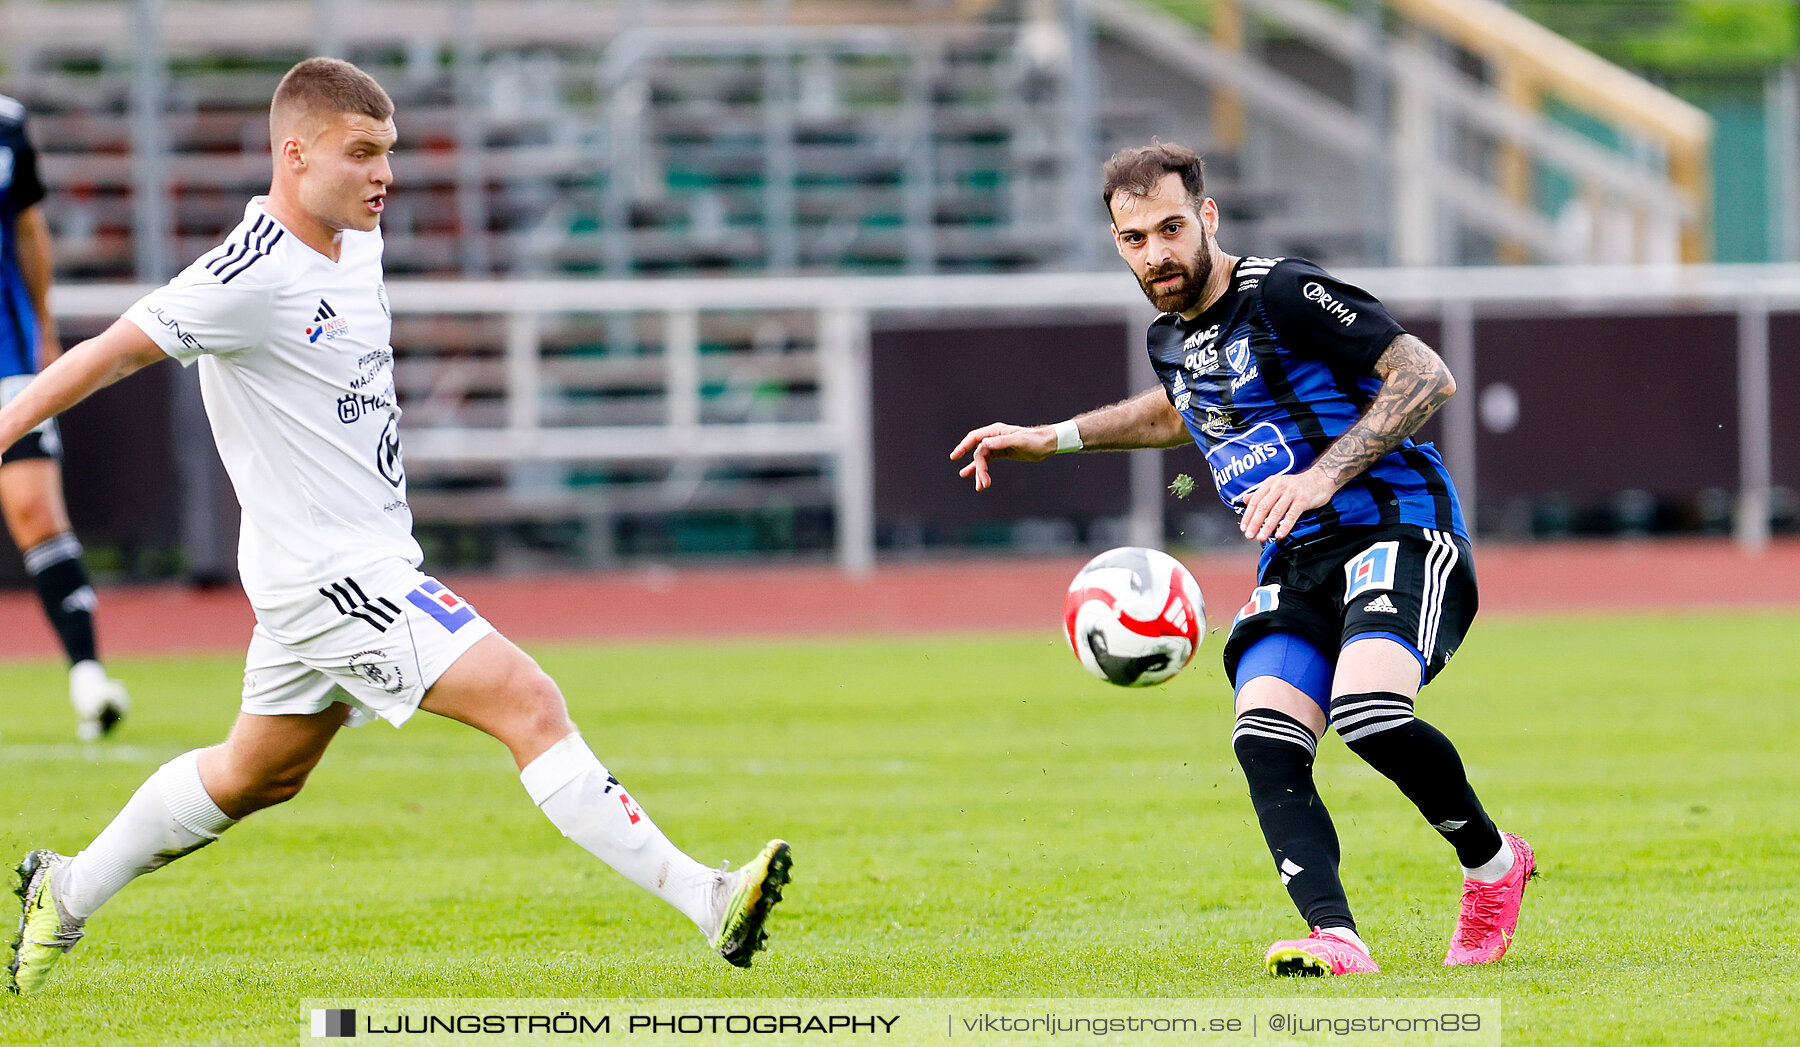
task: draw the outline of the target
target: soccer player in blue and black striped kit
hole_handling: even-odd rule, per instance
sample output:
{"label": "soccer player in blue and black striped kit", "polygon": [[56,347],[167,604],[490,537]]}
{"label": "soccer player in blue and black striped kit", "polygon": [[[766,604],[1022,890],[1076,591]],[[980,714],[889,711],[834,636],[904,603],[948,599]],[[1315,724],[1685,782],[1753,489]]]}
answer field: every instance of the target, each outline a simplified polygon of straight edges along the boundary
{"label": "soccer player in blue and black striped kit", "polygon": [[951,454],[974,453],[960,474],[987,488],[993,459],[1039,460],[1059,451],[1173,447],[1192,440],[1205,452],[1218,495],[1239,514],[1243,535],[1263,543],[1258,584],[1234,621],[1223,656],[1237,695],[1233,745],[1280,879],[1313,933],[1271,945],[1265,963],[1273,974],[1353,974],[1379,971],[1359,934],[1340,879],[1337,833],[1312,779],[1316,746],[1329,725],[1360,758],[1391,779],[1454,848],[1464,872],[1462,904],[1445,965],[1483,964],[1499,960],[1513,938],[1526,883],[1536,870],[1532,850],[1520,837],[1497,830],[1473,791],[1456,748],[1442,733],[1414,715],[1416,694],[1452,657],[1476,611],[1477,594],[1468,538],[1451,478],[1434,448],[1409,438],[1455,390],[1454,380],[1438,354],[1402,328],[1376,299],[1304,260],[1228,256],[1217,244],[1218,206],[1204,194],[1203,161],[1188,149],[1160,142],[1116,154],[1106,165],[1103,191],[1118,248],[1160,314],[1150,326],[1146,344],[1161,387],[1054,425],[1025,428],[999,422],[970,432]]}
{"label": "soccer player in blue and black striped kit", "polygon": [[[83,551],[70,526],[62,492],[59,433],[51,419],[0,454],[0,502],[6,524],[70,662],[70,699],[76,710],[78,736],[91,741],[111,731],[129,707],[123,687],[108,677],[97,659],[93,614],[96,601],[82,561]],[[26,133],[26,110],[17,100],[0,95],[0,407],[11,400],[60,351],[56,328],[47,306],[51,275],[50,236],[39,202],[46,195],[38,173],[35,151]]]}

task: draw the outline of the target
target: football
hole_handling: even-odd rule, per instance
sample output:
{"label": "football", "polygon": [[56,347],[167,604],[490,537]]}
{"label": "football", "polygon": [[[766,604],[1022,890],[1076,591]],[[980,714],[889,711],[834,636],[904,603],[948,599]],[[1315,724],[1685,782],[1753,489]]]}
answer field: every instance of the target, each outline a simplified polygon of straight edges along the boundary
{"label": "football", "polygon": [[1138,547],[1121,547],[1103,553],[1089,561],[1072,580],[1065,602],[1065,628],[1069,643],[1084,667],[1097,678],[1121,686],[1151,686],[1170,680],[1189,663],[1203,640],[1205,626],[1204,603],[1197,581],[1181,563],[1162,551]]}

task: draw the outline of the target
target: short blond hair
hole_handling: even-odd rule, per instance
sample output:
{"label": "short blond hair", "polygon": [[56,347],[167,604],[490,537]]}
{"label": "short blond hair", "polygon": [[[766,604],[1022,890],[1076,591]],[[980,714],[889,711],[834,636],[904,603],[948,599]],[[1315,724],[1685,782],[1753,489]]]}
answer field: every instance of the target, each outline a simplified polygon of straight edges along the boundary
{"label": "short blond hair", "polygon": [[390,96],[373,78],[352,63],[335,58],[315,57],[299,62],[285,74],[275,91],[270,108],[271,140],[278,145],[287,130],[308,117],[341,113],[359,113],[381,121],[393,117],[395,108]]}

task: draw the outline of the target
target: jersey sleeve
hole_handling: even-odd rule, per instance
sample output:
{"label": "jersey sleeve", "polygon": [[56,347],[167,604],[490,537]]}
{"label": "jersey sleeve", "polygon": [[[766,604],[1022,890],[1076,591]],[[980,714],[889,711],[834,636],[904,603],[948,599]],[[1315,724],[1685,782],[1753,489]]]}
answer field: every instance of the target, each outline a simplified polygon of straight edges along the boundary
{"label": "jersey sleeve", "polygon": [[224,283],[208,271],[193,265],[170,283],[146,295],[126,311],[122,317],[142,329],[163,351],[186,366],[206,354],[231,354],[261,344],[267,329],[271,307],[272,288],[241,282]]}
{"label": "jersey sleeve", "polygon": [[[21,111],[16,122],[17,133],[7,137],[11,137],[11,178],[5,189],[5,212],[15,215],[39,203],[47,195],[39,174],[36,152],[29,139],[25,117]],[[5,137],[0,137],[0,144],[5,144]]]}
{"label": "jersey sleeve", "polygon": [[1273,332],[1293,353],[1351,365],[1364,373],[1372,373],[1376,361],[1397,336],[1406,332],[1376,297],[1356,286],[1337,279],[1309,261],[1294,259],[1282,261],[1270,271],[1263,284],[1262,303]]}

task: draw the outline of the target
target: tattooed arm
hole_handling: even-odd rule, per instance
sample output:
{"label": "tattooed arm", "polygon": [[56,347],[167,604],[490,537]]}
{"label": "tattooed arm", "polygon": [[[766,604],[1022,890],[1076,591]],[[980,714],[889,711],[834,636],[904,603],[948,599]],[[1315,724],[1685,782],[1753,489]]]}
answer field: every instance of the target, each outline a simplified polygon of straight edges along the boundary
{"label": "tattooed arm", "polygon": [[1286,537],[1304,513],[1328,503],[1338,490],[1413,434],[1455,391],[1455,382],[1443,360],[1420,339],[1404,333],[1394,338],[1375,363],[1375,372],[1383,382],[1366,411],[1305,472],[1270,477],[1248,495],[1239,525],[1245,536],[1261,541]]}

